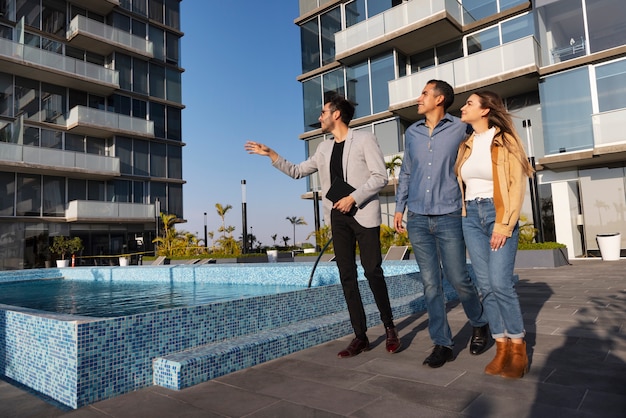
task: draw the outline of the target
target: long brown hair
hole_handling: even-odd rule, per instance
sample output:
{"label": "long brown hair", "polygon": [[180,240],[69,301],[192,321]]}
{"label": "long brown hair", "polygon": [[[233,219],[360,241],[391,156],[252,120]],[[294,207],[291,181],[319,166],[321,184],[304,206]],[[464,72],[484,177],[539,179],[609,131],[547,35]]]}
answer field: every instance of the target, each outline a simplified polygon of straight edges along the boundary
{"label": "long brown hair", "polygon": [[526,175],[530,176],[534,170],[529,162],[520,139],[514,127],[510,113],[507,111],[501,98],[497,93],[487,90],[484,90],[473,93],[479,98],[481,108],[490,110],[487,114],[488,126],[498,128],[504,147],[520,161]]}

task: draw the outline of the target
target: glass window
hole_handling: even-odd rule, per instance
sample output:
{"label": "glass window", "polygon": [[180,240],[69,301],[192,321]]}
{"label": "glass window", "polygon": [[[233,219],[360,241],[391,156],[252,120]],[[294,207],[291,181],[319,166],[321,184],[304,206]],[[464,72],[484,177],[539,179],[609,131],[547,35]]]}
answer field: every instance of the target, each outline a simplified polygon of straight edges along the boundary
{"label": "glass window", "polygon": [[385,11],[389,9],[393,6],[397,5],[397,3],[402,3],[395,0],[367,0],[368,10],[368,18],[370,18]]}
{"label": "glass window", "polygon": [[502,41],[503,44],[535,34],[533,15],[528,13],[501,23]]}
{"label": "glass window", "polygon": [[41,147],[46,148],[62,149],[62,136],[63,138],[62,132],[45,129],[41,129]]}
{"label": "glass window", "polygon": [[167,68],[166,71],[166,96],[167,100],[168,100],[180,103],[182,102],[181,73],[175,69]]}
{"label": "glass window", "polygon": [[149,175],[149,145],[147,141],[139,140],[135,140],[133,150],[133,157],[134,175],[147,176]]}
{"label": "glass window", "polygon": [[85,140],[84,136],[74,134],[66,133],[65,138],[65,150],[69,151],[73,151],[83,153],[85,152]]}
{"label": "glass window", "polygon": [[150,150],[150,175],[154,177],[167,177],[166,154],[166,148],[165,144],[159,143],[151,143]]}
{"label": "glass window", "polygon": [[12,116],[13,98],[13,77],[8,74],[0,72],[0,115],[5,116]]}
{"label": "glass window", "polygon": [[149,0],[148,8],[148,14],[149,18],[154,20],[160,23],[164,23],[164,0]]}
{"label": "glass window", "polygon": [[500,11],[504,11],[515,6],[522,4],[527,3],[528,0],[499,0],[500,6]]}
{"label": "glass window", "polygon": [[107,151],[106,140],[102,138],[87,137],[86,144],[86,152],[90,154],[100,155],[103,156],[107,155]]}
{"label": "glass window", "polygon": [[120,53],[115,53],[115,68],[119,73],[119,80],[120,88],[124,90],[131,91],[132,87],[132,73],[131,69],[132,65],[132,61],[131,57]]}
{"label": "glass window", "polygon": [[499,31],[497,25],[496,27],[492,27],[468,36],[467,37],[467,51],[468,55],[485,50],[496,47],[500,45]]}
{"label": "glass window", "polygon": [[71,89],[69,91],[69,108],[72,109],[77,106],[88,106],[88,93]]}
{"label": "glass window", "polygon": [[596,84],[598,96],[599,108],[600,112],[626,108],[626,59],[621,60],[604,65],[596,67]]}
{"label": "glass window", "polygon": [[87,200],[94,201],[106,201],[106,197],[105,190],[106,185],[104,181],[92,180],[87,180]]}
{"label": "glass window", "polygon": [[148,82],[147,78],[148,72],[148,62],[140,59],[134,58],[133,61],[133,91],[137,93],[144,94],[148,94]]}
{"label": "glass window", "polygon": [[180,40],[178,36],[172,33],[166,32],[166,62],[174,64],[178,64],[179,60],[179,44]]}
{"label": "glass window", "polygon": [[165,0],[165,24],[175,29],[180,30],[180,9],[179,11],[180,6],[178,0]]}
{"label": "glass window", "polygon": [[132,11],[138,14],[143,16],[147,16],[147,0],[133,0],[132,3]]}
{"label": "glass window", "polygon": [[[593,113],[588,71],[586,67],[560,73],[546,78],[539,84],[540,92],[542,116],[544,132],[545,155],[562,152],[593,148],[593,135],[591,118],[588,116]],[[576,85],[576,90],[570,87]]]}
{"label": "glass window", "polygon": [[142,39],[146,39],[146,24],[143,22],[136,20],[132,19],[132,34]]}
{"label": "glass window", "polygon": [[43,216],[50,216],[65,217],[65,178],[59,177],[43,176]]}
{"label": "glass window", "polygon": [[19,21],[23,16],[25,25],[31,26],[40,29],[40,13],[41,9],[39,0],[16,0],[16,21]]}
{"label": "glass window", "polygon": [[18,173],[17,177],[16,216],[40,216],[41,208],[41,176],[28,174]]}
{"label": "glass window", "polygon": [[586,0],[590,52],[592,53],[624,45],[624,31],[626,28],[626,8],[623,1],[619,0]]}
{"label": "glass window", "polygon": [[337,7],[325,13],[320,16],[321,32],[322,65],[328,64],[334,61],[335,57],[335,45],[334,34],[341,30],[341,11],[339,7]]}
{"label": "glass window", "polygon": [[464,57],[463,50],[463,44],[461,39],[445,44],[436,47],[436,56],[438,65],[460,58]]}
{"label": "glass window", "polygon": [[540,42],[542,46],[542,50],[549,51],[549,63],[556,63],[568,60],[585,55],[586,42],[581,1],[555,1],[537,9],[540,23],[538,27],[544,27],[540,34],[541,38]]}
{"label": "glass window", "polygon": [[321,78],[320,76],[307,80],[302,83],[303,95],[304,125],[305,131],[309,131],[320,127],[319,118],[322,107],[322,93]]}
{"label": "glass window", "polygon": [[164,31],[157,27],[150,25],[149,28],[149,39],[153,44],[153,52],[154,58],[161,61],[165,61],[165,48]]}
{"label": "glass window", "polygon": [[113,180],[113,193],[114,195],[113,200],[117,202],[132,202],[132,196],[131,192],[132,182],[123,180]]}
{"label": "glass window", "polygon": [[25,119],[30,120],[39,121],[39,82],[19,77],[15,77],[15,116],[23,115]]}
{"label": "glass window", "polygon": [[132,117],[140,119],[146,119],[147,115],[147,102],[143,100],[137,99],[132,99]]}
{"label": "glass window", "polygon": [[0,216],[13,216],[14,214],[15,183],[15,174],[6,172],[0,172],[0,184],[4,185],[0,189]]}
{"label": "glass window", "polygon": [[[14,136],[14,124],[12,123],[0,120],[0,142],[9,143],[16,143],[20,140]],[[20,133],[15,132],[16,136]]]}
{"label": "glass window", "polygon": [[464,11],[464,22],[465,24],[482,19],[488,17],[497,13],[497,0],[463,0],[462,4]]}
{"label": "glass window", "polygon": [[114,94],[111,98],[111,100],[109,100],[113,102],[113,112],[124,115],[129,116],[131,115],[131,98],[127,96],[123,96],[118,94]]}
{"label": "glass window", "polygon": [[323,90],[324,92],[333,91],[338,93],[344,96],[346,95],[345,90],[344,70],[341,67],[340,69],[334,70],[322,75]]}
{"label": "glass window", "polygon": [[65,37],[65,20],[66,4],[64,0],[42,0],[42,30],[55,35]]}
{"label": "glass window", "polygon": [[87,200],[87,191],[86,180],[82,179],[78,179],[68,178],[68,201],[73,201],[80,200],[84,201]]}
{"label": "glass window", "polygon": [[147,202],[147,188],[144,181],[133,181],[133,203],[136,203],[143,204]]}
{"label": "glass window", "polygon": [[182,147],[174,145],[167,145],[167,156],[168,178],[182,179]]}
{"label": "glass window", "polygon": [[402,143],[402,138],[398,124],[398,118],[380,123],[374,124],[374,132],[378,140],[379,145],[384,155],[389,155],[396,154],[403,150]]}
{"label": "glass window", "polygon": [[431,49],[415,54],[410,57],[411,69],[411,73],[413,73],[427,69],[435,66],[435,61],[434,50]]}
{"label": "glass window", "polygon": [[167,108],[167,138],[170,139],[180,141],[182,140],[181,111],[180,109],[169,106]]}
{"label": "glass window", "polygon": [[156,103],[154,102],[150,102],[150,115],[149,119],[154,122],[154,131],[155,137],[160,138],[165,138],[166,136],[165,108],[163,104]]}
{"label": "glass window", "polygon": [[377,113],[387,111],[389,107],[389,93],[388,82],[394,79],[395,73],[393,54],[388,54],[388,55],[376,58],[371,60],[371,71],[372,109],[373,113]]}
{"label": "glass window", "polygon": [[166,184],[161,182],[150,182],[150,203],[154,203],[157,197],[161,203],[161,212],[169,213],[169,211],[166,207]]}
{"label": "glass window", "polygon": [[88,107],[93,108],[91,109],[105,110],[105,103],[106,101],[104,97],[91,94],[89,94],[88,99]]}
{"label": "glass window", "polygon": [[366,62],[347,68],[347,88],[348,98],[356,105],[354,119],[372,114],[371,113],[370,90],[370,86],[368,62]]}
{"label": "glass window", "polygon": [[14,0],[0,0],[0,14],[6,19],[12,20],[15,21],[15,18],[14,13],[15,15],[14,4],[15,4]]}
{"label": "glass window", "polygon": [[44,122],[53,123],[63,125],[65,125],[66,105],[66,88],[52,85],[43,82],[41,86],[42,90],[42,107]]}
{"label": "glass window", "polygon": [[107,19],[110,25],[117,29],[119,29],[125,32],[130,33],[131,27],[131,20],[129,16],[120,13],[114,12],[109,15]]}
{"label": "glass window", "polygon": [[366,11],[365,0],[354,0],[354,1],[347,3],[345,7],[346,21],[346,27],[349,27],[367,19]]}
{"label": "glass window", "polygon": [[165,100],[165,67],[156,64],[150,63],[150,96],[157,97]]}
{"label": "glass window", "polygon": [[31,127],[25,127],[23,137],[23,145],[39,147],[40,143],[40,135],[39,128]]}
{"label": "glass window", "polygon": [[132,148],[132,141],[130,138],[122,137],[117,136],[115,142],[115,155],[120,161],[120,172],[123,174],[133,174],[133,169],[132,165],[133,161],[132,156],[133,155]]}
{"label": "glass window", "polygon": [[173,214],[180,218],[184,217],[183,216],[183,198],[182,185],[178,184],[169,184],[168,189],[168,213]]}
{"label": "glass window", "polygon": [[300,27],[301,43],[301,49],[302,71],[304,73],[308,72],[320,67],[320,58],[319,31],[317,18],[305,23]]}

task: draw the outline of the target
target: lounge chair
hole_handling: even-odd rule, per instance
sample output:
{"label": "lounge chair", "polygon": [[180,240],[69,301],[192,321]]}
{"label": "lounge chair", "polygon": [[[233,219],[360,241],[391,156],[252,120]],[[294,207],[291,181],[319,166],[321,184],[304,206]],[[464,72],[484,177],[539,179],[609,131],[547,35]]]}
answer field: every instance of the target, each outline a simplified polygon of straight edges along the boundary
{"label": "lounge chair", "polygon": [[166,256],[159,256],[154,260],[152,261],[151,265],[162,265],[166,264]]}
{"label": "lounge chair", "polygon": [[335,254],[323,254],[321,258],[320,257],[320,261],[324,262],[328,262],[335,261]]}
{"label": "lounge chair", "polygon": [[193,264],[197,265],[212,264],[216,264],[216,259],[210,258],[203,258],[204,259],[201,259],[197,262]]}
{"label": "lounge chair", "polygon": [[390,260],[404,260],[408,259],[408,246],[391,246],[385,256],[383,260],[383,261]]}

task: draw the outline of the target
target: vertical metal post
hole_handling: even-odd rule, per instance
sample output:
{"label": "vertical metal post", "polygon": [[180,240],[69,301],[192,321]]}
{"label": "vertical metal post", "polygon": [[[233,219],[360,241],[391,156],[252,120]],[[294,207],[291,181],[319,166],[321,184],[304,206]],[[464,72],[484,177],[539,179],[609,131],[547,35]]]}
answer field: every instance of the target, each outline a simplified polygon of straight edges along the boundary
{"label": "vertical metal post", "polygon": [[[155,200],[155,238],[159,238],[159,227],[160,227],[159,223],[161,209],[160,205],[160,201],[158,197],[156,197]],[[154,248],[155,252],[155,256],[157,255],[158,243],[159,242],[155,242]]]}
{"label": "vertical metal post", "polygon": [[537,182],[536,167],[533,146],[533,139],[531,125],[531,119],[523,120],[523,126],[526,131],[528,146],[528,159],[533,169],[533,173],[531,177],[529,177],[531,204],[533,215],[533,219],[534,225],[537,230],[536,241],[539,242],[544,242],[543,227],[541,217],[541,209]]}
{"label": "vertical metal post", "polygon": [[[321,227],[320,216],[319,203],[319,194],[318,190],[313,192],[314,213],[314,217],[315,231],[319,231]],[[321,246],[316,237],[315,242],[315,246],[316,252],[320,252]]]}
{"label": "vertical metal post", "polygon": [[242,238],[242,251],[245,255],[247,252],[248,243],[247,224],[246,191],[246,179],[242,180],[241,179],[242,199],[242,229],[243,233]]}
{"label": "vertical metal post", "polygon": [[208,240],[207,227],[207,212],[204,212],[204,239],[205,247],[208,251],[208,243],[207,238]]}

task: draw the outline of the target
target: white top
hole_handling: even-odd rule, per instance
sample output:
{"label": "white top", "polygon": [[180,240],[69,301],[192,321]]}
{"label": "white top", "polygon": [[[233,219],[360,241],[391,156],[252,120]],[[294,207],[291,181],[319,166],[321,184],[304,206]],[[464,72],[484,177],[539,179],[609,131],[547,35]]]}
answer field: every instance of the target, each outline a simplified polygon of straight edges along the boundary
{"label": "white top", "polygon": [[491,160],[491,146],[495,133],[495,128],[492,128],[480,134],[474,133],[474,140],[471,154],[461,168],[461,176],[466,187],[465,194],[465,199],[469,201],[478,198],[493,198],[493,176]]}

